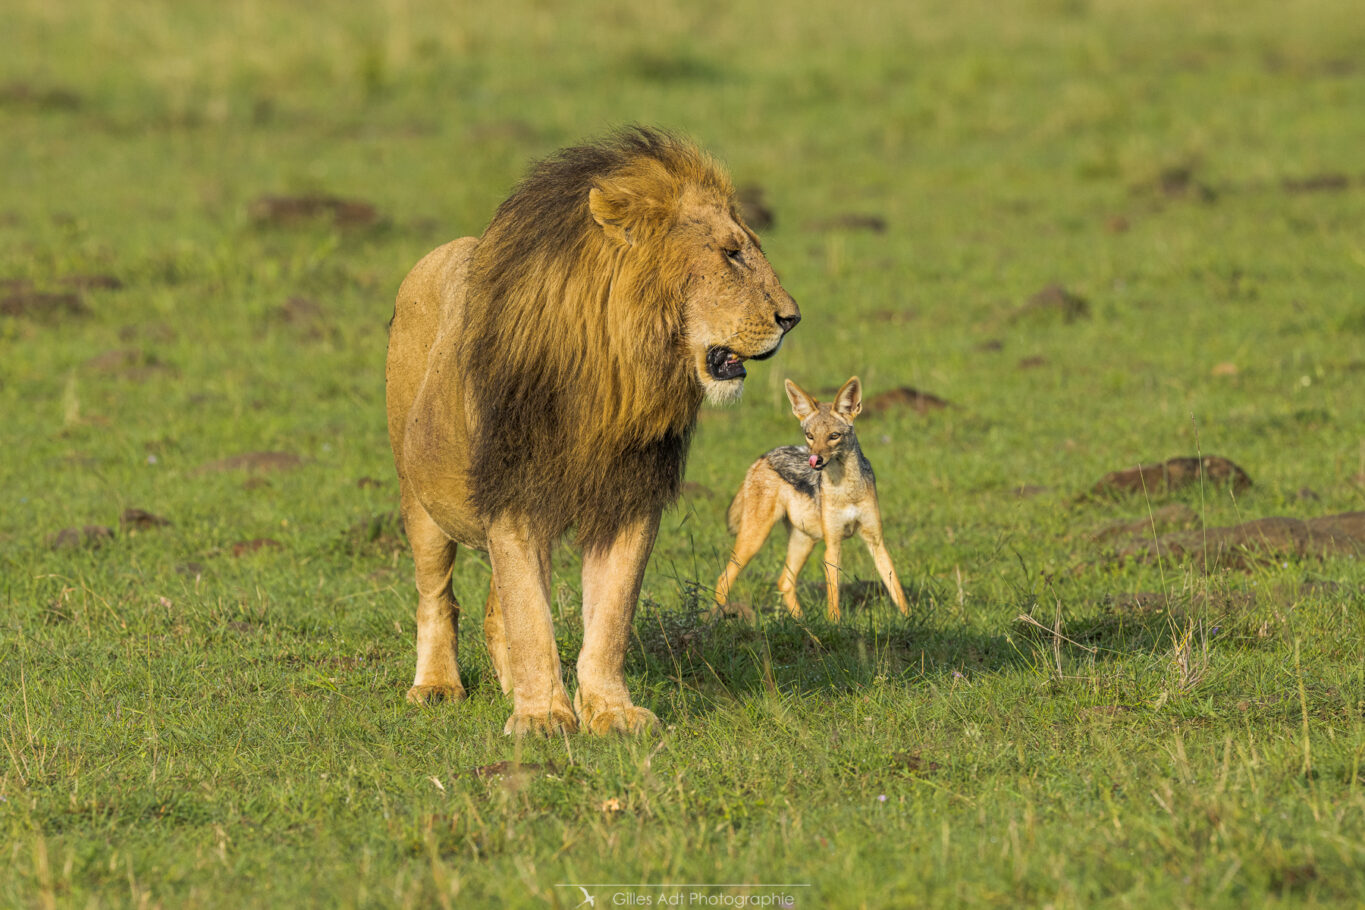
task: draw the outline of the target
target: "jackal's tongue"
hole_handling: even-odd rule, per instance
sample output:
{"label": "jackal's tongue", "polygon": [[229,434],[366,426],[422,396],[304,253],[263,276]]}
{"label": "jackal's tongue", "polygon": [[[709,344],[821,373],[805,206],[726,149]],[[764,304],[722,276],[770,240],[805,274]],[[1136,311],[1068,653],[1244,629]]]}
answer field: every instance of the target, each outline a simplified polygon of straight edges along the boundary
{"label": "jackal's tongue", "polygon": [[817,467],[819,459],[817,455],[811,455],[809,459],[809,463],[811,467]]}

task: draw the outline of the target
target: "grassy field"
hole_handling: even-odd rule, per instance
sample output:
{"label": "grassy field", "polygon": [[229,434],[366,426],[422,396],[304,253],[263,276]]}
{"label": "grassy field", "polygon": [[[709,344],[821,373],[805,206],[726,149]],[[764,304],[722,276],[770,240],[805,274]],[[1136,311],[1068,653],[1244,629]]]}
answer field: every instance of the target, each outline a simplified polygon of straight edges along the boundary
{"label": "grassy field", "polygon": [[[1306,519],[1365,509],[1365,20],[1353,0],[906,2],[743,4],[320,2],[295,5],[9,0],[0,19],[0,580],[0,906],[579,906],[586,890],[601,906],[798,906],[1361,906],[1365,882],[1365,568],[1360,557],[1275,550],[1220,559],[1153,558],[1152,538],[1171,529],[1193,537],[1266,516]],[[488,577],[480,554],[462,554],[453,584],[466,609],[460,653],[470,700],[420,711],[402,701],[414,662],[412,569],[400,534],[383,411],[385,328],[399,280],[434,245],[480,230],[530,159],[631,120],[684,130],[718,154],[776,215],[764,246],[805,315],[778,359],[754,366],[742,406],[704,413],[688,467],[689,495],[665,518],[635,625],[627,676],[666,729],[642,739],[510,740],[477,622]],[[862,447],[877,469],[890,547],[915,609],[908,620],[862,585],[876,574],[861,547],[847,547],[846,622],[824,623],[816,566],[807,567],[807,622],[774,613],[780,534],[741,577],[735,596],[758,609],[758,622],[705,620],[706,594],[728,551],[724,507],[753,457],[800,437],[780,387],[784,376],[827,392],[856,372],[869,395],[909,386],[948,401],[946,408],[889,407],[859,420]],[[1254,484],[1085,496],[1105,473],[1197,454],[1232,459]],[[580,639],[578,554],[561,547],[554,572],[561,653],[570,669]]]}

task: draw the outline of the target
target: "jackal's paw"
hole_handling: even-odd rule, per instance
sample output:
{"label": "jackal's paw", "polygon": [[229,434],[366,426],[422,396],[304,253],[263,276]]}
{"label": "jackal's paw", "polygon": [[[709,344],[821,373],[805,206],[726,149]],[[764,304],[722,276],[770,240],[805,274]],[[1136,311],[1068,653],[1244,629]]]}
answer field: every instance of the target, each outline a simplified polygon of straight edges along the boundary
{"label": "jackal's paw", "polygon": [[466,689],[458,682],[453,685],[415,685],[408,690],[405,698],[412,704],[421,706],[437,704],[443,701],[461,701],[467,697]]}
{"label": "jackal's paw", "polygon": [[630,704],[612,704],[591,698],[584,700],[581,690],[575,694],[575,709],[587,732],[600,736],[615,732],[637,735],[656,728],[660,725],[658,719],[650,710]]}
{"label": "jackal's paw", "polygon": [[548,736],[562,733],[576,733],[579,728],[578,719],[564,698],[556,698],[552,703],[548,713],[514,712],[507,722],[504,729],[504,734],[518,737],[535,734]]}

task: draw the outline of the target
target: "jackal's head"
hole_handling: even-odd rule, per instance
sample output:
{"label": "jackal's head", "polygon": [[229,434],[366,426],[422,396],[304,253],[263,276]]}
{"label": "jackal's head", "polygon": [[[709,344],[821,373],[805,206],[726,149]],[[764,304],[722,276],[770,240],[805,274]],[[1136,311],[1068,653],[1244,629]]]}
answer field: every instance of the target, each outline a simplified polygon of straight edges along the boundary
{"label": "jackal's head", "polygon": [[817,470],[846,453],[857,450],[853,422],[862,410],[861,384],[856,376],[849,379],[837,392],[832,402],[821,404],[789,379],[785,381],[786,392],[794,414],[801,423],[810,452],[810,465]]}

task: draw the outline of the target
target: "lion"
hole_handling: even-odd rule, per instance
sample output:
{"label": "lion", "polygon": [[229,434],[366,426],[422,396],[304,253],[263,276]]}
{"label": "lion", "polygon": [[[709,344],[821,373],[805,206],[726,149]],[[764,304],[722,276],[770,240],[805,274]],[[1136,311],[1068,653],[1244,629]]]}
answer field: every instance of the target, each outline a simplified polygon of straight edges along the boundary
{"label": "lion", "polygon": [[[458,545],[487,552],[492,576],[484,617],[485,636],[498,682],[514,703],[505,733],[641,731],[658,723],[651,711],[633,704],[624,679],[624,661],[641,581],[665,508],[676,500],[700,404],[737,400],[746,374],[745,361],[771,357],[801,316],[738,210],[734,190],[722,167],[692,143],[668,132],[634,126],[589,144],[563,149],[535,165],[497,210],[483,236],[454,240],[426,255],[405,278],[397,295],[386,364],[387,423],[400,485],[401,511],[413,555],[418,596],[416,673],[407,699],[417,704],[465,697],[457,663],[458,604],[450,588]],[[571,703],[564,688],[549,603],[552,546],[572,528],[581,547],[584,642],[577,661],[578,688]]]}

